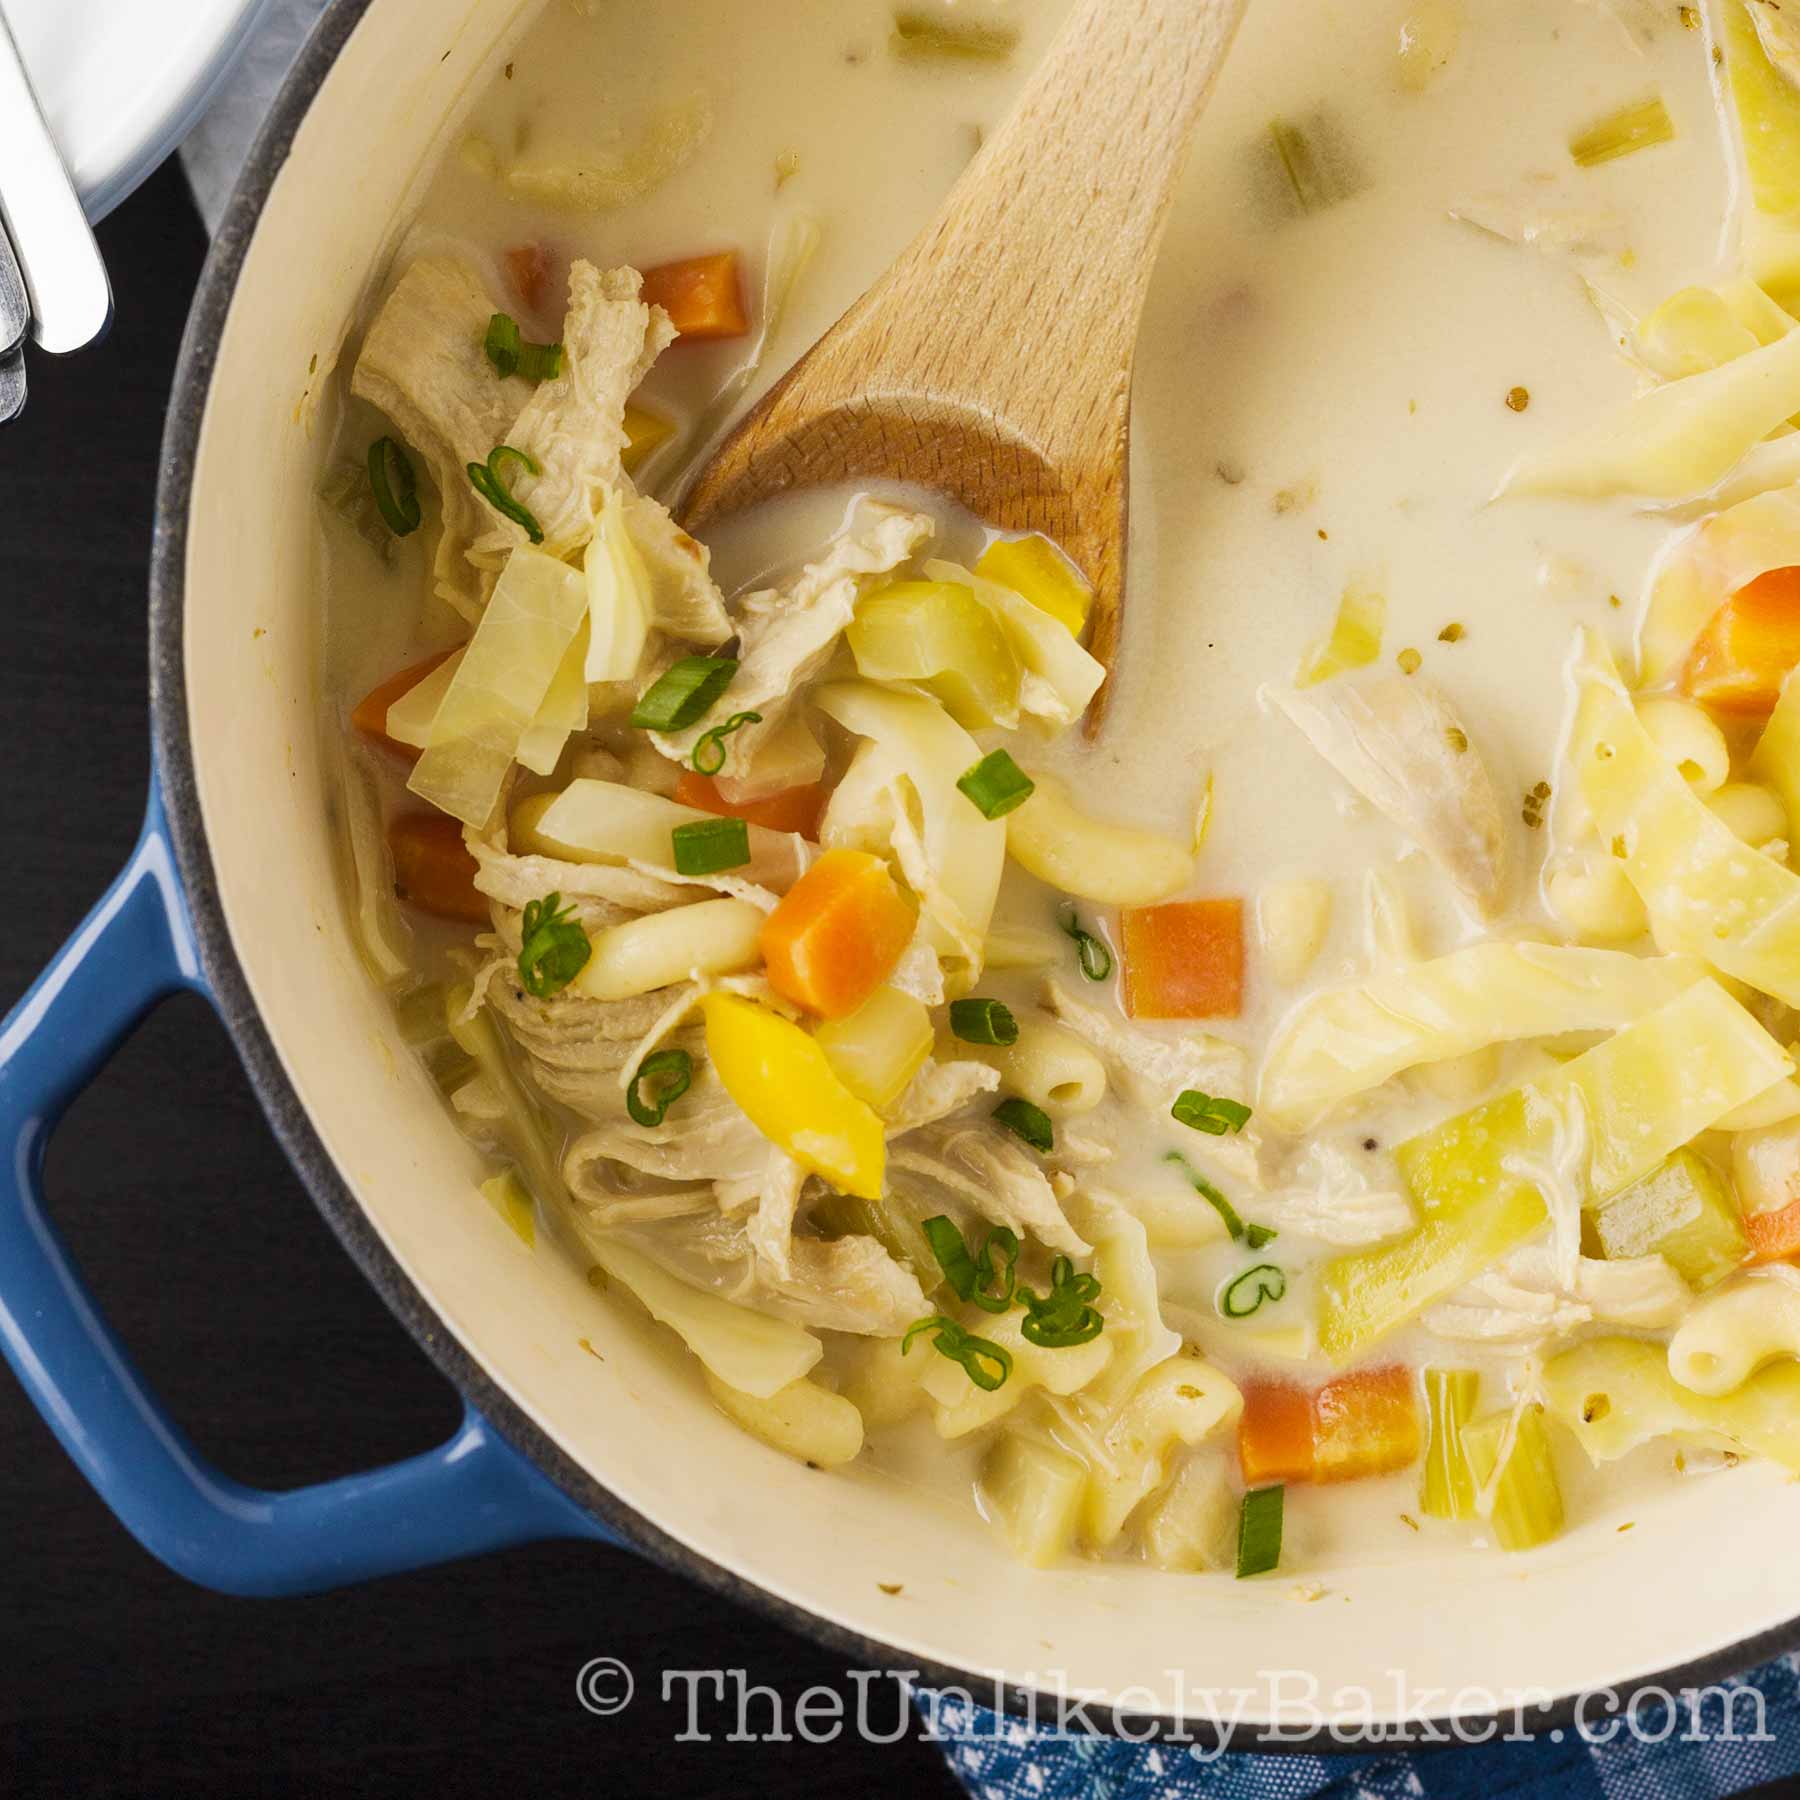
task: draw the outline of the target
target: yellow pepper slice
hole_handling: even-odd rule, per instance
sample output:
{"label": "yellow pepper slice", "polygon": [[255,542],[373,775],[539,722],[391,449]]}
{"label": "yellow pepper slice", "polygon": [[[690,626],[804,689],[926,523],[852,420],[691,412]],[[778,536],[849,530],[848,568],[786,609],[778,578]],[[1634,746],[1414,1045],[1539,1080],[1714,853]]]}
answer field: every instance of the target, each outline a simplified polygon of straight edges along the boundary
{"label": "yellow pepper slice", "polygon": [[946,582],[903,581],[891,585],[863,600],[845,634],[860,673],[868,679],[917,681],[932,693],[959,725],[971,730],[993,727],[1016,728],[1019,720],[1020,662],[993,613],[983,606],[969,587]]}
{"label": "yellow pepper slice", "polygon": [[806,1168],[848,1194],[873,1201],[881,1196],[885,1175],[885,1140],[880,1117],[842,1083],[815,1038],[778,1014],[741,997],[715,991],[701,1001],[708,1054],[728,1094],[764,1136]]}
{"label": "yellow pepper slice", "polygon": [[1035,534],[1019,539],[993,541],[974,566],[975,574],[1011,589],[1064,625],[1078,639],[1086,623],[1094,592],[1047,538]]}
{"label": "yellow pepper slice", "polygon": [[626,443],[621,453],[621,464],[627,474],[633,473],[653,451],[673,436],[676,428],[672,421],[634,405],[628,405],[623,416]]}

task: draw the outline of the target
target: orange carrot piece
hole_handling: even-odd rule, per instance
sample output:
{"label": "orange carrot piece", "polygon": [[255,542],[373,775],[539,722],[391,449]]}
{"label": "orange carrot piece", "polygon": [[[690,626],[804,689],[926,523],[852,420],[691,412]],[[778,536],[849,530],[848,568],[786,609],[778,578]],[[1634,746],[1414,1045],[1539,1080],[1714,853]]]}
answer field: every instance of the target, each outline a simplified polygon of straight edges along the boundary
{"label": "orange carrot piece", "polygon": [[395,892],[402,901],[438,918],[488,925],[492,920],[488,902],[473,886],[477,865],[464,843],[461,823],[446,815],[434,812],[402,814],[389,822],[388,840],[395,867]]}
{"label": "orange carrot piece", "polygon": [[351,720],[353,726],[372,742],[409,761],[416,762],[421,752],[416,747],[400,743],[386,735],[387,715],[390,707],[455,652],[446,650],[433,655],[401,671],[375,687],[352,709]]}
{"label": "orange carrot piece", "polygon": [[511,247],[505,253],[505,261],[510,281],[515,292],[526,307],[536,310],[543,300],[549,273],[549,263],[546,251],[540,243],[530,242]]}
{"label": "orange carrot piece", "polygon": [[1287,1382],[1251,1382],[1243,1388],[1244,1407],[1239,1426],[1239,1451],[1245,1479],[1252,1486],[1273,1482],[1336,1482],[1386,1473],[1409,1466],[1420,1455],[1421,1433],[1415,1381],[1410,1369],[1396,1365],[1339,1375],[1311,1393]]}
{"label": "orange carrot piece", "polygon": [[913,935],[917,919],[881,859],[864,851],[832,850],[823,855],[790,889],[763,925],[759,941],[771,987],[793,1004],[830,1020],[856,1011],[891,974]]}
{"label": "orange carrot piece", "polygon": [[1718,712],[1749,717],[1766,715],[1773,709],[1787,675],[1800,663],[1800,566],[1771,570],[1733,593],[1717,611],[1691,651],[1679,685],[1690,698]]}
{"label": "orange carrot piece", "polygon": [[1313,1468],[1313,1429],[1311,1397],[1304,1389],[1288,1382],[1264,1381],[1243,1384],[1244,1408],[1239,1421],[1239,1451],[1245,1482],[1251,1486],[1311,1479]]}
{"label": "orange carrot piece", "polygon": [[721,794],[713,777],[685,770],[679,779],[673,797],[678,803],[721,816],[736,817],[772,830],[795,832],[816,841],[819,820],[826,792],[821,784],[813,783],[786,789],[756,801],[730,802]]}
{"label": "orange carrot piece", "polygon": [[1244,969],[1242,902],[1236,898],[1175,902],[1121,910],[1126,1010],[1130,1016],[1142,1018],[1236,1017],[1242,1009]]}
{"label": "orange carrot piece", "polygon": [[643,272],[642,298],[646,303],[660,305],[668,314],[682,338],[696,340],[723,339],[744,335],[750,327],[741,291],[738,253],[733,250],[667,263]]}
{"label": "orange carrot piece", "polygon": [[1748,1263],[1758,1264],[1790,1258],[1800,1253],[1800,1200],[1796,1200],[1784,1207],[1743,1217],[1743,1226],[1749,1245]]}

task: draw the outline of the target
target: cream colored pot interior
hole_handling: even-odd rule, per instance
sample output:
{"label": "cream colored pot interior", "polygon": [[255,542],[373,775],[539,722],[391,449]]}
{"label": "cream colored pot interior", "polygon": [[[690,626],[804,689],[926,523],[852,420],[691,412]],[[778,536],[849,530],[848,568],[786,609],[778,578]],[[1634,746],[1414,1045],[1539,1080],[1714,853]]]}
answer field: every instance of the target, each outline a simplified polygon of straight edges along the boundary
{"label": "cream colored pot interior", "polygon": [[545,1247],[530,1255],[471,1190],[478,1168],[357,961],[332,868],[313,513],[325,435],[316,404],[372,273],[382,268],[424,168],[486,61],[522,21],[517,0],[376,0],[313,105],[261,221],[231,308],[200,442],[188,549],[186,659],[194,763],[220,893],[239,959],[293,1085],[374,1227],[454,1334],[535,1422],[597,1480],[694,1552],[821,1618],[913,1657],[1029,1683],[1098,1689],[1136,1708],[1204,1714],[1209,1689],[1245,1723],[1286,1711],[1315,1677],[1322,1705],[1340,1690],[1372,1690],[1342,1711],[1488,1712],[1517,1693],[1588,1690],[1691,1661],[1800,1615],[1800,1559],[1770,1555],[1789,1540],[1793,1489],[1771,1468],[1680,1484],[1634,1504],[1631,1531],[1605,1516],[1526,1558],[1458,1551],[1358,1561],[1342,1547],[1308,1584],[1168,1576],[1133,1567],[1071,1567],[1040,1574],[1013,1565],[975,1514],[893,1486],[814,1473],[748,1438],[712,1410],[693,1366],[587,1287],[580,1269]]}

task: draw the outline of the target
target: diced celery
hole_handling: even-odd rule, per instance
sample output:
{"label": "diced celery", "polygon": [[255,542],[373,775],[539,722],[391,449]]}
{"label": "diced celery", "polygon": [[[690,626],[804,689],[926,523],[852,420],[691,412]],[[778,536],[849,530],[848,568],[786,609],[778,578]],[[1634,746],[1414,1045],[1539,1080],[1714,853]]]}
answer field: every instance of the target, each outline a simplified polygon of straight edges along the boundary
{"label": "diced celery", "polygon": [[535,1247],[535,1210],[532,1197],[516,1170],[510,1169],[479,1184],[481,1192],[508,1226],[529,1249]]}
{"label": "diced celery", "polygon": [[[1517,1551],[1535,1547],[1559,1535],[1564,1525],[1563,1500],[1540,1407],[1528,1404],[1515,1415],[1507,1408],[1465,1425],[1462,1436],[1470,1470],[1480,1486],[1496,1540],[1505,1551]],[[1505,1443],[1511,1429],[1510,1447]]]}
{"label": "diced celery", "polygon": [[1477,1371],[1429,1368],[1423,1372],[1428,1414],[1428,1436],[1421,1487],[1421,1509],[1426,1516],[1444,1519],[1466,1519],[1475,1516],[1476,1480],[1470,1468],[1462,1435],[1477,1403],[1480,1381]]}
{"label": "diced celery", "polygon": [[968,588],[949,583],[908,581],[885,587],[862,602],[845,634],[861,674],[872,680],[918,682],[938,698],[955,721],[968,729],[1017,726],[1021,664],[997,621]]}
{"label": "diced celery", "polygon": [[902,9],[896,12],[889,50],[898,59],[908,61],[963,61],[992,62],[1008,60],[1019,43],[1019,31],[1015,25],[954,20],[939,14],[916,9]]}
{"label": "diced celery", "polygon": [[1620,1458],[1647,1441],[1670,1434],[1724,1439],[1746,1454],[1766,1457],[1800,1474],[1800,1364],[1789,1359],[1766,1366],[1729,1394],[1710,1398],[1683,1388],[1671,1375],[1663,1346],[1627,1338],[1603,1338],[1584,1343],[1547,1363],[1543,1372],[1543,1393],[1551,1412],[1572,1431],[1595,1464]]}
{"label": "diced celery", "polygon": [[445,1005],[445,991],[441,984],[431,983],[412,989],[394,1001],[396,1020],[403,1041],[413,1049],[423,1051],[449,1037]]}
{"label": "diced celery", "polygon": [[1675,126],[1659,93],[1618,109],[1569,138],[1570,155],[1579,167],[1592,167],[1675,138]]}
{"label": "diced celery", "polygon": [[1372,663],[1380,656],[1386,613],[1386,597],[1353,583],[1344,589],[1330,632],[1307,653],[1296,676],[1295,685],[1302,688],[1320,683],[1334,676]]}
{"label": "diced celery", "polygon": [[1320,212],[1351,197],[1366,184],[1335,117],[1320,111],[1299,122],[1276,118],[1269,123],[1269,139],[1280,178],[1284,178],[1286,197],[1291,207],[1304,215]]}
{"label": "diced celery", "polygon": [[1747,1246],[1738,1204],[1720,1175],[1690,1148],[1683,1148],[1646,1176],[1604,1204],[1593,1216],[1593,1228],[1604,1258],[1617,1260],[1659,1253],[1696,1289],[1711,1287],[1743,1262]]}
{"label": "diced celery", "polygon": [[974,573],[1013,590],[1064,625],[1072,636],[1080,638],[1094,594],[1091,588],[1047,538],[1034,534],[1018,539],[998,539],[991,543],[974,566]]}
{"label": "diced celery", "polygon": [[821,1022],[814,1034],[834,1071],[851,1091],[881,1112],[897,1101],[932,1050],[936,1038],[929,1011],[921,1001],[890,986],[881,987],[853,1014]]}
{"label": "diced celery", "polygon": [[981,1492],[1016,1556],[1031,1567],[1048,1567],[1068,1553],[1073,1544],[1087,1472],[1077,1459],[1038,1439],[1013,1431],[1003,1431],[982,1465]]}

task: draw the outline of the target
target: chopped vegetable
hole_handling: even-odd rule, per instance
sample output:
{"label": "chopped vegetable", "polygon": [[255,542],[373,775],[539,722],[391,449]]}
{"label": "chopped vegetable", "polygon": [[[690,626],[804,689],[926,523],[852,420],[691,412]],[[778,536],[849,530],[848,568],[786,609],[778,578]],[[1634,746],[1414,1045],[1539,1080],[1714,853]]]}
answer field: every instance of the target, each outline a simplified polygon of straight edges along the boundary
{"label": "chopped vegetable", "polygon": [[371,444],[367,459],[370,486],[382,518],[395,536],[406,536],[419,527],[422,517],[416,489],[416,478],[410,461],[395,438],[383,435]]}
{"label": "chopped vegetable", "polygon": [[[704,823],[722,816],[688,808],[667,797],[622,783],[577,777],[559,794],[535,795],[513,807],[510,828],[514,850],[572,862],[618,865],[636,861],[671,868],[674,830],[682,825]],[[791,880],[795,864],[792,840],[751,824],[747,832],[750,855],[747,878],[777,888]]]}
{"label": "chopped vegetable", "polygon": [[1252,1116],[1252,1109],[1240,1102],[1222,1097],[1211,1096],[1194,1089],[1188,1089],[1181,1092],[1171,1106],[1171,1115],[1177,1122],[1212,1136],[1222,1136],[1239,1132]]}
{"label": "chopped vegetable", "polygon": [[875,1201],[881,1197],[885,1171],[885,1141],[881,1118],[841,1082],[817,1042],[798,1026],[751,1001],[715,990],[701,998],[708,1054],[727,1092],[762,1134],[793,1159],[847,1193]]}
{"label": "chopped vegetable", "polygon": [[786,789],[760,799],[744,802],[727,801],[711,777],[684,771],[677,783],[673,798],[679,804],[725,817],[736,817],[768,830],[793,832],[816,841],[825,792],[821,784],[813,783]]}
{"label": "chopped vegetable", "polygon": [[1349,153],[1335,119],[1321,111],[1300,124],[1275,118],[1269,125],[1269,139],[1284,191],[1300,214],[1315,214],[1352,197],[1364,184],[1363,176]]}
{"label": "chopped vegetable", "polygon": [[702,719],[735,680],[739,666],[735,658],[693,655],[681,658],[662,674],[638,700],[629,718],[633,728],[667,732],[685,729]]}
{"label": "chopped vegetable", "polygon": [[997,726],[1013,729],[1019,722],[1020,661],[996,619],[968,587],[942,581],[899,581],[862,599],[845,634],[860,673],[870,680],[915,682],[934,695],[958,723],[971,731]]}
{"label": "chopped vegetable", "polygon": [[[960,1299],[995,1315],[1007,1312],[1014,1303],[1017,1264],[1021,1248],[1017,1235],[1005,1226],[987,1228],[978,1256],[971,1254],[960,1230],[947,1216],[939,1215],[923,1220],[920,1227],[943,1274]],[[997,1254],[1001,1265],[994,1267]]]}
{"label": "chopped vegetable", "polygon": [[1593,167],[1676,138],[1676,129],[1660,93],[1624,106],[1569,137],[1569,151],[1575,163],[1581,167]]}
{"label": "chopped vegetable", "polygon": [[1031,1567],[1048,1567],[1073,1547],[1087,1474],[1080,1461],[1036,1437],[1009,1430],[1003,1431],[982,1466],[981,1495],[1016,1556]]}
{"label": "chopped vegetable", "polygon": [[1515,1411],[1502,1410],[1464,1426],[1462,1439],[1470,1470],[1480,1488],[1479,1504],[1486,1512],[1501,1549],[1511,1552],[1532,1548],[1559,1536],[1564,1524],[1563,1502],[1541,1406],[1525,1405]]}
{"label": "chopped vegetable", "polygon": [[394,865],[396,894],[402,901],[435,917],[484,925],[491,924],[489,902],[473,885],[478,866],[466,846],[460,823],[439,813],[409,813],[396,816],[388,826],[388,842]]}
{"label": "chopped vegetable", "polygon": [[740,819],[722,817],[677,825],[671,832],[673,866],[678,873],[689,876],[704,876],[743,866],[751,860],[747,824]]}
{"label": "chopped vegetable", "polygon": [[1019,1037],[1018,1024],[1012,1012],[999,1000],[987,997],[967,997],[952,1001],[949,1011],[949,1024],[952,1035],[962,1041],[982,1045],[1005,1046],[1015,1044]]}
{"label": "chopped vegetable", "polygon": [[941,1314],[919,1320],[909,1327],[902,1340],[902,1353],[909,1352],[915,1338],[926,1332],[932,1333],[931,1341],[939,1353],[962,1366],[973,1384],[985,1391],[994,1391],[1004,1385],[1012,1370],[1012,1356],[1006,1349],[988,1339],[970,1334],[957,1320]]}
{"label": "chopped vegetable", "polygon": [[536,241],[508,247],[504,255],[508,276],[515,291],[527,307],[535,311],[542,304],[549,272],[549,261],[543,246]]}
{"label": "chopped vegetable", "polygon": [[1220,1314],[1228,1319],[1240,1319],[1256,1313],[1265,1302],[1279,1302],[1287,1292],[1286,1273],[1277,1265],[1265,1263],[1251,1266],[1226,1282],[1220,1290],[1217,1303]]}
{"label": "chopped vegetable", "polygon": [[1474,1370],[1427,1368],[1424,1373],[1428,1426],[1420,1499],[1421,1511],[1430,1518],[1467,1519],[1476,1517],[1477,1481],[1470,1467],[1462,1433],[1474,1414],[1480,1387],[1480,1375]]}
{"label": "chopped vegetable", "polygon": [[1189,884],[1194,874],[1195,847],[1154,832],[1098,820],[1076,808],[1061,780],[1041,775],[1029,800],[1008,819],[1007,851],[1026,871],[1065,893],[1105,904],[1135,906],[1157,901]]}
{"label": "chopped vegetable", "polygon": [[1050,1291],[1042,1296],[1020,1283],[1016,1292],[1027,1312],[1020,1329],[1026,1341],[1041,1348],[1064,1349],[1089,1342],[1101,1335],[1106,1319],[1092,1303],[1100,1297],[1103,1285],[1095,1274],[1075,1271],[1070,1258],[1060,1254],[1053,1260]]}
{"label": "chopped vegetable", "polygon": [[682,339],[696,341],[740,337],[750,329],[742,294],[738,252],[730,250],[663,264],[644,271],[641,297],[646,304],[663,307]]}
{"label": "chopped vegetable", "polygon": [[573,919],[574,906],[559,910],[562,896],[554,891],[543,899],[527,902],[522,919],[522,948],[517,961],[520,979],[527,992],[538,998],[550,998],[568,985],[588,962],[592,950],[584,929]]}
{"label": "chopped vegetable", "polygon": [[1308,687],[1376,661],[1380,655],[1386,614],[1386,597],[1360,584],[1350,584],[1343,590],[1331,629],[1304,657],[1295,678],[1296,687]]}
{"label": "chopped vegetable", "polygon": [[922,1001],[891,986],[881,986],[852,1014],[820,1022],[814,1036],[837,1075],[854,1094],[882,1112],[897,1102],[932,1051],[936,1040],[930,1010]]}
{"label": "chopped vegetable", "polygon": [[1272,1571],[1279,1565],[1281,1551],[1284,1507],[1284,1487],[1276,1485],[1253,1490],[1244,1494],[1239,1526],[1236,1559],[1236,1577],[1242,1579]]}
{"label": "chopped vegetable", "polygon": [[1575,670],[1579,699],[1565,754],[1601,840],[1622,854],[1622,867],[1645,904],[1659,945],[1701,957],[1712,966],[1790,1004],[1800,1004],[1800,877],[1744,843],[1712,812],[1646,734],[1597,634],[1585,632]]}
{"label": "chopped vegetable", "polygon": [[628,405],[623,416],[626,443],[621,453],[621,465],[626,475],[633,475],[655,450],[675,435],[676,427],[672,421],[635,405]]}
{"label": "chopped vegetable", "polygon": [[498,172],[508,193],[531,204],[589,213],[620,209],[643,197],[690,162],[712,131],[713,115],[706,93],[697,91],[658,108],[635,141],[599,144],[591,133],[574,162],[528,162],[517,160]]}
{"label": "chopped vegetable", "polygon": [[1193,1188],[1217,1211],[1232,1239],[1247,1238],[1249,1228],[1224,1194],[1205,1177],[1191,1167],[1178,1150],[1165,1153],[1164,1161],[1180,1169]]}
{"label": "chopped vegetable", "polygon": [[1244,971],[1242,901],[1232,898],[1125,907],[1120,914],[1126,1012],[1134,1018],[1237,1017],[1242,1008]]}
{"label": "chopped vegetable", "polygon": [[561,343],[541,344],[524,342],[518,323],[510,315],[498,312],[491,315],[484,340],[484,353],[503,378],[516,374],[534,383],[556,378],[561,372],[563,350]]}
{"label": "chopped vegetable", "polygon": [[990,543],[974,566],[974,573],[1019,594],[1063,625],[1074,639],[1081,637],[1093,599],[1093,590],[1055,546],[1044,536],[1034,534],[1016,539],[997,539]]}
{"label": "chopped vegetable", "polygon": [[1651,1255],[1661,1255],[1693,1289],[1703,1290],[1716,1284],[1744,1261],[1747,1245],[1744,1223],[1736,1200],[1718,1174],[1693,1149],[1684,1147],[1666,1159],[1659,1167],[1606,1202],[1591,1219],[1604,1258],[1615,1260]]}
{"label": "chopped vegetable", "polygon": [[531,1194],[515,1170],[510,1169],[481,1183],[480,1190],[494,1210],[528,1249],[535,1247],[536,1234],[534,1201]]}
{"label": "chopped vegetable", "polygon": [[1253,1487],[1272,1481],[1332,1482],[1388,1473],[1407,1466],[1418,1458],[1420,1433],[1414,1377],[1409,1368],[1393,1365],[1341,1375],[1310,1392],[1285,1382],[1253,1382],[1244,1385],[1244,1410],[1239,1421],[1239,1452],[1246,1482]]}
{"label": "chopped vegetable", "polygon": [[985,756],[958,778],[955,785],[988,820],[998,820],[1017,808],[1033,795],[1035,785],[1023,772],[1005,750],[996,749]]}
{"label": "chopped vegetable", "polygon": [[586,682],[636,682],[651,624],[652,586],[649,573],[627,527],[621,494],[611,489],[604,496],[583,560],[589,611],[589,630],[584,669]]}
{"label": "chopped vegetable", "polygon": [[1016,25],[955,19],[941,13],[902,8],[895,13],[894,29],[889,45],[891,54],[903,61],[963,60],[976,61],[1002,61],[1010,57],[1020,39]]}
{"label": "chopped vegetable", "polygon": [[1695,644],[1681,673],[1681,691],[1714,711],[1736,716],[1765,717],[1773,711],[1788,676],[1800,661],[1800,566],[1769,570],[1730,596],[1719,608]]}
{"label": "chopped vegetable", "polygon": [[861,850],[828,850],[790,889],[762,927],[761,946],[772,988],[796,1006],[826,1019],[842,1018],[859,1009],[890,976],[914,935],[918,921],[882,859]]}
{"label": "chopped vegetable", "polygon": [[1003,1100],[994,1110],[992,1117],[1033,1149],[1043,1154],[1049,1154],[1054,1148],[1054,1130],[1049,1116],[1040,1108],[1019,1096]]}
{"label": "chopped vegetable", "polygon": [[1112,973],[1113,959],[1111,951],[1104,941],[1083,928],[1075,909],[1071,908],[1059,918],[1060,929],[1075,943],[1078,963],[1084,978],[1096,982],[1105,980]]}
{"label": "chopped vegetable", "polygon": [[541,544],[545,535],[534,514],[513,496],[508,485],[507,473],[514,461],[534,476],[539,473],[539,465],[531,456],[511,445],[501,444],[491,450],[485,463],[470,462],[465,466],[469,481],[481,497],[494,509],[523,528],[532,544]]}
{"label": "chopped vegetable", "polygon": [[522,547],[512,552],[432,723],[431,738],[407,786],[416,794],[465,823],[484,828],[493,812],[508,773],[587,614],[587,592],[580,573],[551,557]]}
{"label": "chopped vegetable", "polygon": [[754,711],[743,711],[731,715],[722,724],[703,733],[696,742],[690,759],[693,771],[708,777],[716,776],[724,769],[726,757],[725,739],[745,726],[761,722],[763,715]]}
{"label": "chopped vegetable", "polygon": [[1742,211],[1742,249],[1751,277],[1785,307],[1800,299],[1800,165],[1800,92],[1796,88],[1793,68],[1776,65],[1754,17],[1762,9],[1746,0],[1729,0],[1719,9],[1730,96],[1737,118],[1737,147],[1743,161],[1751,205]]}
{"label": "chopped vegetable", "polygon": [[389,711],[397,701],[417,688],[456,652],[444,651],[423,659],[377,685],[353,709],[350,722],[363,735],[384,748],[410,760],[416,760],[421,748],[409,739],[399,740],[390,734]]}
{"label": "chopped vegetable", "polygon": [[1788,1259],[1800,1254],[1800,1199],[1785,1207],[1747,1215],[1742,1222],[1747,1242],[1749,1263],[1759,1264]]}
{"label": "chopped vegetable", "polygon": [[689,1051],[668,1047],[645,1056],[639,1064],[626,1091],[627,1112],[636,1123],[647,1128],[660,1127],[672,1105],[687,1092],[692,1080],[692,1059]]}

